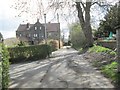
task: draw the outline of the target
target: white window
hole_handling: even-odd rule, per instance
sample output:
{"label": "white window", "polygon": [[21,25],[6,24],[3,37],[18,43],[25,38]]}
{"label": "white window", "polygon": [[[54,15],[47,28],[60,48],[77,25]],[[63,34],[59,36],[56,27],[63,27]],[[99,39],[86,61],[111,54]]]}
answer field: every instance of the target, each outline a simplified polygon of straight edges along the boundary
{"label": "white window", "polygon": [[40,29],[41,31],[41,26]]}
{"label": "white window", "polygon": [[35,30],[37,30],[37,27],[35,27]]}
{"label": "white window", "polygon": [[36,34],[36,37],[38,37],[38,34]]}
{"label": "white window", "polygon": [[32,35],[30,34],[27,36],[30,37]]}
{"label": "white window", "polygon": [[22,35],[23,34],[18,35],[21,37]]}
{"label": "white window", "polygon": [[38,37],[38,34],[34,34],[34,37]]}

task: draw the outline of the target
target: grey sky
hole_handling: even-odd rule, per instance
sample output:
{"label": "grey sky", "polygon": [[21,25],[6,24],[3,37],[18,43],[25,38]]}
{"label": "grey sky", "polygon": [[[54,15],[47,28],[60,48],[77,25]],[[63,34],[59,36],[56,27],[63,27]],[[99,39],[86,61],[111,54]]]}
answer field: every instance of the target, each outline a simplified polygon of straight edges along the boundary
{"label": "grey sky", "polygon": [[[31,23],[35,23],[37,19],[36,16],[34,19],[33,16],[31,18],[29,13],[27,14],[22,14],[22,17],[14,17],[18,15],[19,11],[14,10],[16,9],[10,8],[12,4],[13,6],[14,2],[15,1],[17,0],[1,0],[0,3],[0,31],[3,35],[4,39],[5,38],[15,37],[15,32],[19,25],[19,24],[24,23],[30,22]],[[65,29],[65,33],[68,34],[68,32],[66,30],[68,29],[67,24],[73,22],[78,19],[76,14],[76,16],[73,15],[72,18],[67,16],[62,17],[60,16],[61,29],[63,29],[61,30]],[[52,15],[54,14],[53,12],[49,12],[47,15],[47,22],[51,21],[52,22],[57,22],[57,18],[56,16],[58,15]],[[64,9],[64,14],[67,14],[69,11],[66,9]],[[47,0],[44,0],[44,4],[45,4],[44,8],[45,10],[47,3],[46,5]],[[33,11],[34,11],[36,7],[34,6],[30,9]],[[43,23],[44,22],[44,18],[41,18],[40,21],[41,22]],[[98,13],[99,12],[95,12],[94,14],[93,12],[93,15],[97,15]],[[60,12],[62,12],[58,14],[60,14],[63,12],[59,11]],[[110,0],[108,1],[113,1],[111,0]],[[96,23],[98,24],[97,21]],[[113,0],[115,1],[117,0]],[[73,18],[74,17],[76,18]]]}

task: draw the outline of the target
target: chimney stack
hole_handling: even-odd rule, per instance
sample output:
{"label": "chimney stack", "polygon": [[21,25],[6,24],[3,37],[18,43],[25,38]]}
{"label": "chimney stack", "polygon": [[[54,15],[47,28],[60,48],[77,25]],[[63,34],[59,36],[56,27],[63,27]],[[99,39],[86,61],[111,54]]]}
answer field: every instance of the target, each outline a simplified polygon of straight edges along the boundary
{"label": "chimney stack", "polygon": [[39,19],[37,17],[37,22],[39,22]]}
{"label": "chimney stack", "polygon": [[31,27],[30,26],[30,23],[27,23],[27,28]]}

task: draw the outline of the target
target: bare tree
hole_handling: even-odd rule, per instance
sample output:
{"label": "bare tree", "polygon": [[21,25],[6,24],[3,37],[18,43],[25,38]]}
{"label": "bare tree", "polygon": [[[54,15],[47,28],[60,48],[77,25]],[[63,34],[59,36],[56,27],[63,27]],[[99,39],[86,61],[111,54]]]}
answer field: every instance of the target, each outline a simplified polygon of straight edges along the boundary
{"label": "bare tree", "polygon": [[[84,46],[89,47],[93,45],[92,29],[91,26],[91,17],[90,13],[91,11],[91,7],[96,4],[101,7],[109,6],[107,5],[109,4],[104,1],[105,2],[99,2],[96,0],[96,3],[95,0],[94,1],[93,3],[92,0],[87,1],[87,0],[83,2],[82,0],[75,0],[77,1],[73,0],[47,0],[48,3],[47,4],[46,10],[44,7],[43,2],[42,0],[36,0],[38,3],[37,2],[38,6],[39,9],[37,15],[38,13],[41,17],[42,13],[47,13],[47,12],[52,10],[54,13],[55,14],[56,12],[59,13],[57,12],[61,13],[62,16],[66,15],[64,13],[65,10],[68,14],[68,16],[72,15],[76,15],[77,13],[77,16],[79,19],[80,24],[86,38],[87,44]],[[21,9],[23,10],[24,7],[24,10],[26,10],[27,13],[28,11],[27,9],[29,8],[25,7],[30,5],[30,1],[33,1],[31,0],[19,0],[15,2],[19,4],[16,4],[15,8],[18,10],[20,10],[20,7],[22,7]],[[75,16],[71,16],[70,19],[74,17]],[[23,11],[22,10],[20,14],[22,14],[22,12],[25,12]]]}

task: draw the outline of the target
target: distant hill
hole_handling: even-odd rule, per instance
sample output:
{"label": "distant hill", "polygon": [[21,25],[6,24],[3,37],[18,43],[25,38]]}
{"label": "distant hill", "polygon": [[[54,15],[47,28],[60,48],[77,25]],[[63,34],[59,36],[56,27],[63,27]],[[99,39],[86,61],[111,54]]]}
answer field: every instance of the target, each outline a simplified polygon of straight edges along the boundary
{"label": "distant hill", "polygon": [[17,38],[13,37],[14,38],[10,38],[4,39],[4,44],[8,46],[9,47],[15,46],[20,42]]}

